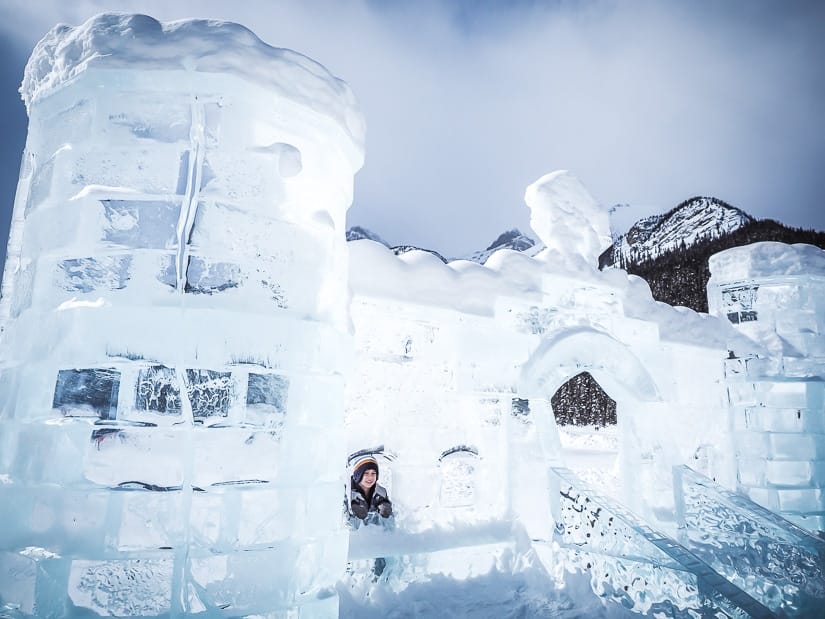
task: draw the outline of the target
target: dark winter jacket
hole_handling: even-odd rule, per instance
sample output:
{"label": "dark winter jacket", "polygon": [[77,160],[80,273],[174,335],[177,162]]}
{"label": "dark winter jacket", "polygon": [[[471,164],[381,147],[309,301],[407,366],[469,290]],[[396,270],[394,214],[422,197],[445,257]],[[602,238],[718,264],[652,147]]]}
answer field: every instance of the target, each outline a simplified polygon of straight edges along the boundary
{"label": "dark winter jacket", "polygon": [[392,505],[389,499],[385,488],[376,483],[369,493],[365,494],[362,488],[351,478],[350,506],[350,510],[353,516],[362,520],[366,518],[370,512],[377,512],[383,517],[389,517],[392,512]]}

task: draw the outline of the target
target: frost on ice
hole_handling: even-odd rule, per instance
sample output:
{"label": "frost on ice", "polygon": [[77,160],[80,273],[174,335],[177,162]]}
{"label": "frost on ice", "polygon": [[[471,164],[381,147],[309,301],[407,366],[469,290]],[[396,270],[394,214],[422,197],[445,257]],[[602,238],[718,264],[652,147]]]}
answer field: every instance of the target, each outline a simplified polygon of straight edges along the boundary
{"label": "frost on ice", "polygon": [[[482,266],[460,260],[446,265],[423,251],[398,255],[369,240],[345,244],[345,216],[362,156],[363,124],[349,88],[305,56],[267,46],[241,25],[199,20],[164,24],[140,15],[101,15],[76,28],[57,26],[35,48],[22,86],[30,120],[4,275],[0,383],[0,605],[14,616],[201,616],[332,617],[427,615],[556,616],[561,613],[739,617],[808,616],[825,603],[823,542],[812,534],[825,531],[825,252],[811,247],[763,243],[718,254],[711,262],[710,316],[654,302],[645,282],[620,270],[597,271],[597,257],[609,242],[609,215],[571,174],[554,171],[525,192],[534,228],[548,249],[535,257],[500,250]],[[347,453],[373,453],[394,505],[393,526],[345,527]],[[552,400],[562,385],[586,372],[614,401],[616,424],[586,433],[559,424]]]}

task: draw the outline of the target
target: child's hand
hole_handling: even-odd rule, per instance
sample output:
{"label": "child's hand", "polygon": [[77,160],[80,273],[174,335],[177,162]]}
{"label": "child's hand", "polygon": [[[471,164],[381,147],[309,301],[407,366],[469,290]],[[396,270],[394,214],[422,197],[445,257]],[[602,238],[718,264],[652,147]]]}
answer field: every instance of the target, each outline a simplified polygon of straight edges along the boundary
{"label": "child's hand", "polygon": [[351,506],[351,511],[355,517],[363,520],[367,517],[368,511],[366,504],[359,502],[353,502]]}
{"label": "child's hand", "polygon": [[384,518],[389,517],[392,513],[392,505],[388,502],[382,502],[378,507],[379,515]]}

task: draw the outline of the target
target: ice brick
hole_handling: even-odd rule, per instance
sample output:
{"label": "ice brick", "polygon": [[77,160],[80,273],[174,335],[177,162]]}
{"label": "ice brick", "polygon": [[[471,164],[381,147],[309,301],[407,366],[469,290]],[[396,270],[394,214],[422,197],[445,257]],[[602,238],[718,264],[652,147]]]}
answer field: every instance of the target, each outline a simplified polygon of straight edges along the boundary
{"label": "ice brick", "polygon": [[766,483],[777,486],[817,486],[821,487],[825,486],[825,460],[803,461],[785,461],[767,460],[766,465]]}
{"label": "ice brick", "polygon": [[808,460],[825,459],[825,434],[770,433],[769,433],[767,435],[769,443],[771,458],[776,459],[801,460]]}
{"label": "ice brick", "polygon": [[122,559],[120,560],[78,560],[72,561],[69,579],[69,597],[75,606],[102,616],[155,616],[170,612],[171,608],[173,569],[174,563],[172,559]]}
{"label": "ice brick", "polygon": [[84,420],[68,419],[61,423],[43,424],[35,423],[9,424],[8,430],[17,429],[16,441],[20,447],[14,451],[15,457],[10,470],[13,476],[21,482],[29,484],[66,484],[77,483],[83,479],[83,459],[89,448],[92,426]]}
{"label": "ice brick", "polygon": [[0,551],[0,612],[13,609],[33,617],[57,617],[63,615],[67,562],[59,556],[40,547],[30,546],[16,552]]}
{"label": "ice brick", "polygon": [[199,430],[193,446],[193,471],[191,479],[194,485],[203,488],[218,484],[270,482],[276,480],[283,465],[283,459],[279,436],[267,430],[213,426]]}
{"label": "ice brick", "polygon": [[781,489],[777,490],[778,503],[780,511],[784,513],[810,513],[825,512],[825,497],[821,488],[808,488],[804,489]]}
{"label": "ice brick", "polygon": [[165,488],[179,488],[183,483],[185,461],[180,457],[181,447],[185,439],[184,429],[124,426],[116,425],[100,428],[91,434],[83,461],[85,478],[91,482],[107,487],[127,486],[132,483],[137,487],[147,485]]}
{"label": "ice brick", "polygon": [[50,551],[63,554],[81,549],[102,550],[107,531],[107,517],[110,496],[108,492],[91,490],[87,488],[75,488],[67,490],[55,485],[31,486],[21,484],[5,486],[0,485],[0,521],[4,522],[0,535],[0,545],[5,548],[17,548],[36,545],[42,546]]}
{"label": "ice brick", "polygon": [[130,552],[173,548],[179,548],[184,542],[183,496],[181,491],[150,491],[143,489],[121,491],[113,495],[112,501],[119,517],[119,527],[117,531],[109,533],[109,545],[118,551]]}
{"label": "ice brick", "polygon": [[285,541],[272,548],[246,552],[228,553],[216,556],[193,557],[189,559],[191,579],[200,595],[201,601],[207,608],[222,608],[234,614],[248,614],[287,608],[296,604],[298,592],[295,586],[297,561],[300,555],[300,545]]}
{"label": "ice brick", "polygon": [[825,434],[825,414],[821,411],[804,408],[786,408],[748,407],[743,410],[737,410],[733,411],[735,422],[735,429],[756,432],[800,433],[812,433]]}

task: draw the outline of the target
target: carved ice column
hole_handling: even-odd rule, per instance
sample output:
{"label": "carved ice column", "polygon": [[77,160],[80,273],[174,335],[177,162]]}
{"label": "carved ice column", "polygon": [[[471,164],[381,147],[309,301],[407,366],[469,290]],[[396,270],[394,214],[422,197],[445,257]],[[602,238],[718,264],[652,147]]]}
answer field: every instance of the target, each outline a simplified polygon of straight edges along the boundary
{"label": "carved ice column", "polygon": [[350,350],[344,217],[352,197],[353,174],[361,166],[363,127],[350,90],[318,64],[292,51],[270,48],[242,26],[220,22],[192,21],[161,24],[146,16],[101,15],[77,28],[57,27],[39,43],[28,65],[23,90],[30,118],[4,277],[0,430],[0,601],[28,615],[71,616],[74,607],[105,615],[144,616],[186,612],[241,614],[338,617],[334,582],[345,565],[348,537],[341,525],[342,470],[345,460],[342,391]]}

